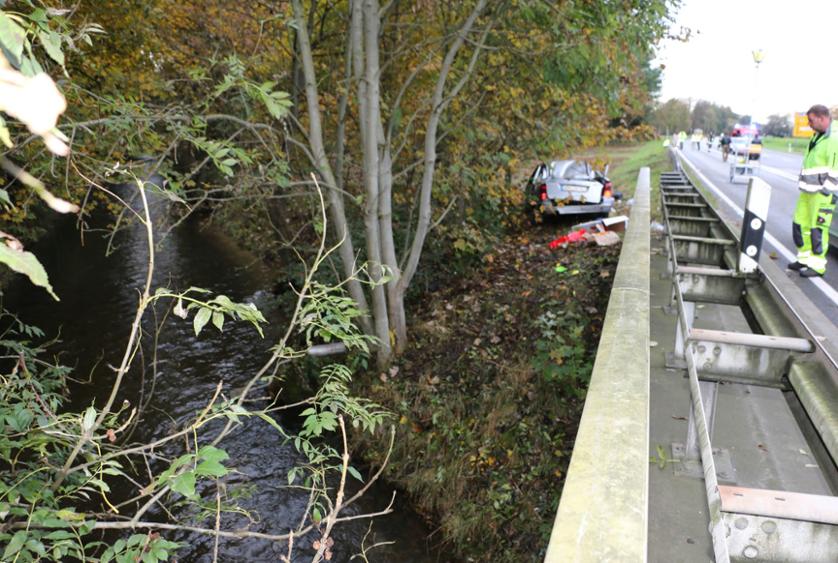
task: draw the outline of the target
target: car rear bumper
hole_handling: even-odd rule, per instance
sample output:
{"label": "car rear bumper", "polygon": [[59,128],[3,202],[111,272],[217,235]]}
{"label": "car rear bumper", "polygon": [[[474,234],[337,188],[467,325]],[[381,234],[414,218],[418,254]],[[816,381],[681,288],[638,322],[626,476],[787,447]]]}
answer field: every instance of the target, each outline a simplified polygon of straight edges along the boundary
{"label": "car rear bumper", "polygon": [[606,213],[610,212],[612,207],[612,203],[596,204],[582,204],[557,206],[547,202],[542,202],[541,207],[542,213],[546,215],[566,215],[583,214]]}

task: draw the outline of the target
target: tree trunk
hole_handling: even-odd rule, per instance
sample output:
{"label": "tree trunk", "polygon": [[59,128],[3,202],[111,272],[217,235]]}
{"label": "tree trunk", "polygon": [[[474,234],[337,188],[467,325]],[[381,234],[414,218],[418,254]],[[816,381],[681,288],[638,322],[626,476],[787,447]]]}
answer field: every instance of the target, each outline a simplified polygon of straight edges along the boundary
{"label": "tree trunk", "polygon": [[393,179],[390,147],[383,135],[382,123],[379,114],[379,139],[382,145],[379,178],[380,199],[379,204],[379,219],[381,239],[382,258],[390,273],[391,278],[386,285],[388,308],[389,323],[395,337],[395,353],[399,354],[404,351],[407,335],[403,302],[403,297],[399,293],[399,285],[401,274],[396,253],[393,231],[392,218],[392,189]]}
{"label": "tree trunk", "polygon": [[356,275],[355,260],[355,253],[346,217],[342,193],[338,189],[337,183],[326,155],[323,139],[322,122],[319,107],[319,99],[310,43],[306,23],[304,18],[300,0],[292,0],[294,15],[297,24],[298,42],[303,73],[305,77],[305,88],[309,121],[309,138],[318,171],[327,184],[330,215],[335,227],[336,237],[340,242],[338,251],[340,256],[350,295],[364,315],[360,319],[363,330],[368,333],[372,333],[367,303],[361,284]]}
{"label": "tree trunk", "polygon": [[416,230],[403,274],[399,284],[399,291],[403,296],[412,279],[415,274],[429,228],[431,217],[431,197],[436,158],[437,132],[441,116],[447,104],[444,95],[446,81],[458,52],[464,43],[465,37],[471,30],[477,18],[486,6],[486,0],[480,0],[459,31],[456,38],[449,48],[443,61],[432,99],[432,110],[427,123],[424,144],[424,164],[422,181],[420,189],[419,217]]}
{"label": "tree trunk", "polygon": [[384,368],[389,364],[392,354],[386,296],[384,287],[381,283],[383,276],[381,252],[381,233],[379,221],[379,167],[380,163],[378,145],[380,122],[379,56],[378,47],[379,21],[379,9],[377,0],[363,0],[364,53],[365,57],[364,78],[365,84],[366,114],[360,128],[364,130],[363,139],[363,169],[366,194],[365,211],[365,223],[367,242],[367,255],[372,285],[373,316],[375,333],[379,340],[377,359],[379,368]]}
{"label": "tree trunk", "polygon": [[343,176],[344,170],[345,144],[345,131],[347,107],[351,88],[352,66],[352,36],[350,27],[345,45],[344,78],[343,91],[339,100],[337,129],[336,134],[336,149],[335,166],[336,186],[339,191],[344,192],[344,180]]}

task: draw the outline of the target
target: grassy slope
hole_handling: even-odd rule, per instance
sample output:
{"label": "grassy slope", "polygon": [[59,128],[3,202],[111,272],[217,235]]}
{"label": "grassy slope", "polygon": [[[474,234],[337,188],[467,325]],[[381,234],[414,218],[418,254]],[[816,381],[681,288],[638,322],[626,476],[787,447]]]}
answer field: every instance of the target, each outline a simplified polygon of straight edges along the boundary
{"label": "grassy slope", "polygon": [[791,144],[791,152],[796,153],[803,154],[808,143],[809,139],[805,138],[788,138],[767,136],[763,138],[763,146],[770,149],[785,152],[789,152],[789,144]]}
{"label": "grassy slope", "polygon": [[[440,527],[435,541],[450,546],[447,551],[469,561],[515,562],[542,561],[572,447],[620,247],[573,246],[550,251],[546,242],[568,231],[573,221],[559,224],[550,223],[505,237],[469,275],[451,278],[410,305],[411,345],[394,370],[363,382],[359,392],[392,410],[400,422],[386,477],[408,492],[415,507]],[[650,165],[655,199],[660,172],[672,170],[667,149],[657,140],[639,144],[606,147],[575,157],[610,162],[609,176],[628,201],[633,195],[639,168]],[[384,440],[369,441],[361,448],[371,463],[381,459]],[[566,269],[556,272],[557,263]]]}
{"label": "grassy slope", "polygon": [[[567,248],[550,249],[547,243],[572,225],[549,223],[505,237],[470,275],[453,279],[412,306],[410,349],[400,358],[396,369],[365,382],[362,393],[395,412],[398,422],[396,439],[386,474],[388,480],[408,491],[418,509],[440,528],[432,541],[447,544],[446,552],[468,561],[521,563],[542,561],[572,447],[603,320],[620,246],[573,245]],[[363,448],[371,463],[381,459],[384,440],[373,440]]]}
{"label": "grassy slope", "polygon": [[668,148],[664,147],[660,139],[638,144],[610,146],[604,147],[592,154],[580,155],[586,158],[592,157],[602,159],[610,163],[609,176],[616,188],[624,194],[624,199],[627,200],[633,197],[640,168],[647,166],[651,168],[651,208],[653,218],[659,218],[660,211],[659,192],[658,188],[660,173],[673,170],[673,166],[669,156]]}

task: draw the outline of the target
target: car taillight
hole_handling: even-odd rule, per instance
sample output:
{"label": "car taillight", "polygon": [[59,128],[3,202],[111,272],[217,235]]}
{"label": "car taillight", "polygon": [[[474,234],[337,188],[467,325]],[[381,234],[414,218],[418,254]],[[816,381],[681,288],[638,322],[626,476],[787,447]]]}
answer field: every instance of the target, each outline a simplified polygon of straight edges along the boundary
{"label": "car taillight", "polygon": [[613,197],[612,184],[611,182],[606,182],[604,185],[602,197],[607,198]]}
{"label": "car taillight", "polygon": [[546,184],[541,184],[538,189],[539,193],[539,198],[542,202],[543,201],[547,199],[547,188]]}

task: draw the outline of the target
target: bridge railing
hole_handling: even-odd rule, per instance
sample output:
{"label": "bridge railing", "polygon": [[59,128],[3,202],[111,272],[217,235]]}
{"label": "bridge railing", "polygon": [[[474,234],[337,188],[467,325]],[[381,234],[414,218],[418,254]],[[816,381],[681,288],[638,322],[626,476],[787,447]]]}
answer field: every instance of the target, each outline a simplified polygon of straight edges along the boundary
{"label": "bridge railing", "polygon": [[646,561],[647,544],[648,474],[649,462],[650,280],[650,169],[642,168],[639,174],[630,223],[625,236],[580,425],[545,560],[550,563],[617,561]]}

